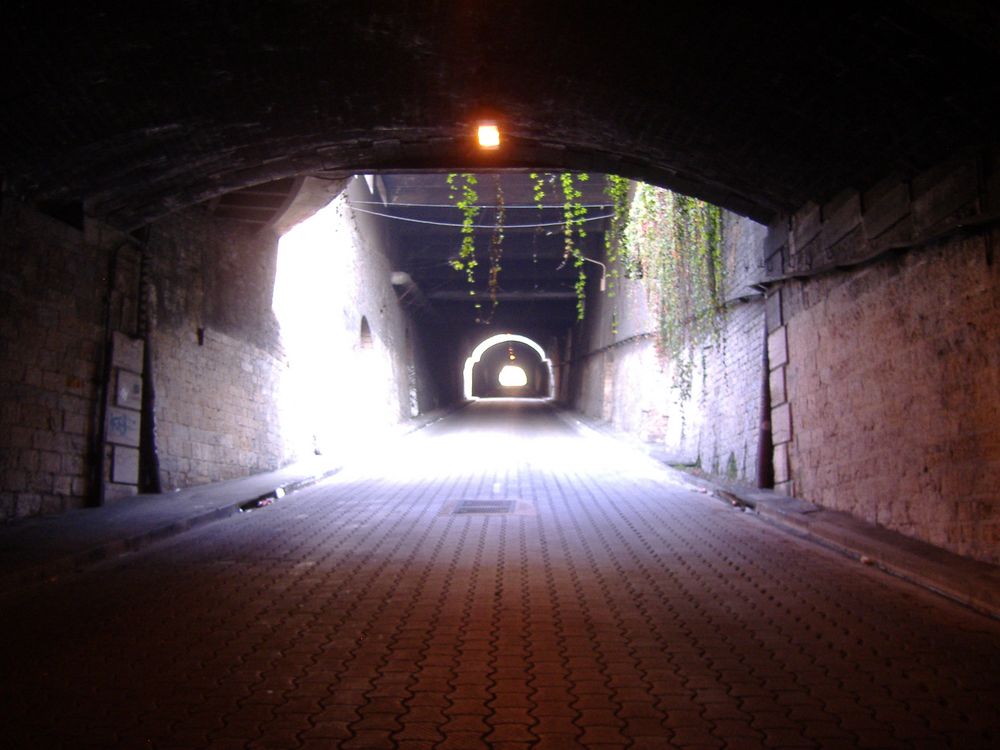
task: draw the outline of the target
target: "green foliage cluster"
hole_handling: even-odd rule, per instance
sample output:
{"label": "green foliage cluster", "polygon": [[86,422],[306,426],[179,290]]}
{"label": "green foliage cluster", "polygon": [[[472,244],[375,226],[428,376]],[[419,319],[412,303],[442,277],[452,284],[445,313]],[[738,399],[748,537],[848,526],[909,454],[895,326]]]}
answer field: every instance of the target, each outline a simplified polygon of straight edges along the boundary
{"label": "green foliage cluster", "polygon": [[[530,178],[533,182],[533,198],[540,211],[544,207],[547,194],[562,200],[564,249],[562,268],[569,262],[577,271],[575,286],[578,319],[582,320],[585,312],[586,280],[583,255],[579,243],[586,236],[585,223],[588,209],[581,203],[582,193],[579,186],[590,179],[588,173],[531,173]],[[478,265],[474,236],[476,220],[480,211],[477,175],[466,173],[451,173],[446,179],[449,190],[449,200],[462,212],[461,242],[458,257],[450,261],[452,267],[459,272],[464,272],[470,285],[475,284],[475,269]],[[496,308],[505,217],[506,213],[502,188],[497,174],[496,179],[496,222],[490,244],[490,266],[489,283],[491,310],[488,316],[477,321],[487,323],[492,319],[492,310]],[[475,295],[475,289],[470,289],[470,295]],[[483,305],[477,303],[476,307],[479,311]]]}
{"label": "green foliage cluster", "polygon": [[563,226],[564,250],[562,268],[569,262],[578,270],[574,285],[577,301],[577,317],[579,321],[584,318],[586,297],[586,276],[583,256],[578,242],[587,236],[584,227],[588,210],[581,202],[582,192],[578,185],[589,180],[589,174],[583,173],[562,172],[557,174],[551,173],[532,173],[528,176],[533,182],[533,196],[538,209],[543,207],[547,189],[561,197],[563,204]]}
{"label": "green foliage cluster", "polygon": [[[489,274],[488,285],[490,300],[490,311],[486,318],[477,318],[477,322],[487,324],[492,321],[493,314],[498,304],[497,294],[499,287],[499,279],[503,251],[504,229],[506,218],[506,207],[504,195],[499,175],[494,175],[496,198],[496,215],[489,248]],[[477,303],[476,308],[481,307]]]}
{"label": "green foliage cluster", "polygon": [[[620,276],[619,268],[623,267],[627,277],[634,276],[625,262],[628,257],[626,242],[626,230],[628,226],[631,188],[632,182],[626,178],[608,174],[605,191],[611,201],[612,211],[608,229],[605,234],[605,259],[608,265],[606,290],[609,297],[613,297],[617,294],[618,280]],[[617,333],[616,316],[613,312],[613,332]]]}
{"label": "green foliage cluster", "polygon": [[[605,239],[608,296],[617,294],[620,277],[642,279],[657,318],[657,347],[661,358],[674,361],[675,384],[684,399],[690,397],[696,345],[710,336],[720,338],[725,310],[723,297],[725,270],[722,255],[721,209],[705,202],[643,183],[635,183],[623,177],[609,176],[605,188],[613,209]],[[590,179],[587,173],[531,173],[534,201],[540,210],[548,196],[562,201],[564,250],[562,267],[569,263],[578,271],[575,283],[578,320],[585,315],[586,272],[580,242],[586,235],[587,208],[581,203],[581,184]],[[476,258],[473,229],[480,211],[477,176],[469,173],[447,175],[451,201],[462,213],[461,244],[458,258],[451,260],[452,267],[465,274],[471,286],[475,281]],[[499,177],[495,177],[497,217],[489,248],[491,312],[479,322],[488,322],[497,304],[505,214],[505,204]],[[612,313],[612,327],[617,328],[617,312]]]}
{"label": "green foliage cluster", "polygon": [[[478,204],[479,196],[476,187],[478,180],[476,175],[470,173],[452,174],[447,175],[446,182],[449,188],[449,200],[462,212],[463,220],[461,231],[462,239],[458,258],[451,260],[452,267],[458,271],[465,271],[468,283],[473,284],[475,280],[475,269],[478,264],[475,254],[474,233],[475,221],[480,211]],[[475,294],[474,290],[470,290],[470,294]]]}
{"label": "green foliage cluster", "polygon": [[[723,297],[725,270],[722,254],[721,212],[719,208],[696,199],[638,182],[629,206],[627,223],[614,242],[617,248],[614,257],[627,277],[643,279],[648,299],[655,309],[658,323],[657,345],[661,358],[673,360],[676,385],[683,399],[690,397],[696,345],[710,336],[720,338],[725,310]],[[620,215],[619,204],[615,198],[615,214]]]}

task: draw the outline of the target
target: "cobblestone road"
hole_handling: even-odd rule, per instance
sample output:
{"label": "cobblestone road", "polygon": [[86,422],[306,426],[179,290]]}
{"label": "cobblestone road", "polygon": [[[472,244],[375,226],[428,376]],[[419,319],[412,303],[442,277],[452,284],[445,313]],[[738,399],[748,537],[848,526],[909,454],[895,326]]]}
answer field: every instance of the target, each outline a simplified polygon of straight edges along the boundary
{"label": "cobblestone road", "polygon": [[[583,439],[541,405],[481,403],[398,443],[402,457],[380,457],[260,510],[223,521],[70,579],[0,600],[0,667],[6,748],[537,748],[986,748],[1000,745],[1000,624],[792,537],[709,497],[673,484],[661,468],[603,438]],[[508,514],[455,513],[465,501],[514,501]]]}

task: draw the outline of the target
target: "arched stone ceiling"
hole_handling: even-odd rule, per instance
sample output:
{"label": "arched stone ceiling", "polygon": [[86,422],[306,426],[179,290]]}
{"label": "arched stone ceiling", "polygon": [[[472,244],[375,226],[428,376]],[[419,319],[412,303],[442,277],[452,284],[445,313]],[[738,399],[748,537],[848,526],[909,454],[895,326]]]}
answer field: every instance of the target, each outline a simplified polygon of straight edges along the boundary
{"label": "arched stone ceiling", "polygon": [[[720,3],[584,5],[542,2],[343,3],[318,0],[251,2],[86,3],[11,2],[1,12],[0,166],[8,190],[37,201],[82,202],[87,212],[129,229],[176,209],[253,184],[300,174],[466,167],[565,167],[623,174],[670,186],[763,221],[849,187],[863,188],[886,175],[910,173],[957,152],[984,146],[994,140],[999,106],[998,12],[994,3],[868,3],[862,8],[805,3],[768,13],[759,6]],[[492,156],[476,153],[469,137],[471,124],[484,113],[500,120],[506,145]]]}

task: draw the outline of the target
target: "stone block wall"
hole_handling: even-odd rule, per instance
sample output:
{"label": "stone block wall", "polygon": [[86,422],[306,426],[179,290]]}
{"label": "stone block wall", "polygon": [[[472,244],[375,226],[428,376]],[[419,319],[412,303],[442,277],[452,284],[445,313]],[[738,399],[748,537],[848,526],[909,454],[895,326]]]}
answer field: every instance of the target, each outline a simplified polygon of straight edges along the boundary
{"label": "stone block wall", "polygon": [[285,370],[277,321],[270,309],[275,270],[276,237],[268,231],[256,233],[238,224],[214,218],[203,209],[193,208],[170,216],[151,226],[149,239],[155,302],[151,336],[157,446],[162,486],[167,489],[233,478],[276,468],[297,457],[297,446],[287,445],[282,427],[284,420],[275,397]]}
{"label": "stone block wall", "polygon": [[[213,219],[199,209],[182,212],[154,225],[151,241],[157,279],[157,315],[154,338],[157,427],[161,474],[165,488],[238,477],[274,468],[318,452],[334,456],[354,448],[372,434],[410,416],[410,377],[426,383],[415,326],[400,306],[390,282],[392,267],[378,226],[352,214],[343,195],[311,219],[319,228],[297,227],[288,232],[289,245],[269,232],[250,233],[240,226]],[[286,261],[284,303],[274,297],[280,253]],[[313,235],[304,245],[295,245],[291,239],[304,233]],[[347,190],[365,190],[364,181],[353,180]],[[422,388],[416,399],[428,400]]]}
{"label": "stone block wall", "polygon": [[967,238],[958,238],[883,260],[850,273],[828,275],[788,283],[783,290],[788,355],[787,380],[790,435],[788,462],[794,493],[823,506],[840,510],[962,554],[995,563],[1000,562],[1000,266],[994,256],[1000,235],[997,230]]}
{"label": "stone block wall", "polygon": [[863,191],[847,190],[822,205],[809,204],[770,227],[765,244],[765,281],[770,289],[767,301],[776,488],[962,554],[991,562],[1000,562],[998,460],[998,294],[995,226],[1000,204],[1000,153],[994,149],[970,153],[915,174],[891,176]]}
{"label": "stone block wall", "polygon": [[156,382],[158,447],[161,482],[168,489],[234,478],[278,468],[298,456],[284,439],[283,425],[277,399],[285,364],[275,353],[259,349],[213,328],[204,328],[199,342],[195,333],[175,329],[157,331],[153,338],[156,357],[154,376]]}
{"label": "stone block wall", "polygon": [[109,253],[84,240],[84,232],[26,207],[5,200],[0,218],[0,439],[0,520],[81,507],[86,503],[92,487],[91,456],[102,359],[104,305]]}
{"label": "stone block wall", "polygon": [[703,359],[698,365],[696,377],[700,378],[700,386],[692,401],[696,402],[690,407],[692,421],[697,424],[697,452],[702,470],[724,478],[754,485],[758,474],[758,456],[761,422],[761,401],[764,334],[763,329],[763,304],[758,298],[730,307],[721,341],[703,348]]}
{"label": "stone block wall", "polygon": [[[147,227],[141,241],[87,220],[86,232],[15,202],[4,201],[0,223],[0,521],[99,503],[102,496],[98,467],[109,477],[110,457],[125,450],[100,448],[101,399],[107,397],[107,342],[113,333],[133,338],[139,330],[140,299],[147,298],[152,408],[142,407],[142,424],[153,422],[159,477],[164,490],[239,477],[275,468],[315,453],[326,430],[328,450],[350,448],[372,429],[394,424],[410,415],[411,394],[418,404],[434,403],[418,328],[399,304],[390,282],[391,263],[376,228],[359,226],[341,200],[335,208],[341,245],[320,252],[340,263],[310,291],[327,316],[317,321],[312,349],[325,353],[329,367],[318,382],[323,404],[302,397],[300,376],[311,368],[289,358],[286,338],[272,307],[277,268],[278,236],[215,217],[202,206],[179,211]],[[147,243],[146,295],[142,292],[139,245]],[[367,345],[361,341],[362,318],[370,331]],[[314,423],[320,407],[326,405],[321,426]],[[147,391],[135,374],[135,393]],[[143,438],[142,451],[150,456],[148,438]],[[123,493],[102,495],[108,503]]]}
{"label": "stone block wall", "polygon": [[[583,412],[659,444],[674,461],[693,463],[716,475],[752,481],[759,433],[762,349],[766,332],[774,488],[964,555],[993,563],[1000,562],[1000,269],[996,256],[1000,235],[994,224],[1000,202],[1000,157],[988,152],[935,166],[910,179],[890,178],[864,191],[846,191],[820,206],[810,204],[763,232],[759,225],[726,217],[725,234],[731,305],[722,342],[706,342],[696,360],[691,400],[680,401],[671,386],[671,364],[656,361],[641,286],[628,287],[617,301],[594,300],[595,315],[583,338],[583,353],[575,357],[572,402]],[[610,309],[618,311],[619,337],[611,336]]]}

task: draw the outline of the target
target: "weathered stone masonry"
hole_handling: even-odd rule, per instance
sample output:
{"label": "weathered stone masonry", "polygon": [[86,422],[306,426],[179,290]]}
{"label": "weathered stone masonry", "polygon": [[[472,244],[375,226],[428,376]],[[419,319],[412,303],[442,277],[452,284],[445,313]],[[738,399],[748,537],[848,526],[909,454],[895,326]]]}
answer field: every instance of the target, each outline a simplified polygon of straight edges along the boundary
{"label": "weathered stone masonry", "polygon": [[[640,283],[626,281],[617,297],[592,296],[585,337],[577,337],[570,401],[582,412],[659,445],[672,461],[694,463],[721,477],[754,483],[761,417],[762,349],[766,334],[772,451],[769,457],[776,489],[980,560],[1000,563],[1000,263],[996,258],[1000,232],[992,224],[1000,206],[1000,180],[994,155],[986,154],[937,166],[911,180],[888,180],[863,193],[848,191],[822,206],[810,205],[768,229],[728,215],[724,225],[731,303],[721,343],[706,342],[696,364],[691,398],[683,402],[672,387],[672,363],[659,364],[654,349],[652,319]],[[617,311],[617,334],[612,334],[611,311]]]}
{"label": "weathered stone masonry", "polygon": [[784,222],[772,225],[765,247],[765,274],[772,282],[767,304],[775,477],[779,489],[962,554],[995,563],[1000,560],[1000,287],[995,249],[1000,238],[994,224],[1000,208],[1000,172],[996,153],[985,152],[936,166],[910,180],[887,180],[865,192],[847,191],[823,206],[808,205]]}
{"label": "weathered stone masonry", "polygon": [[997,323],[1000,318],[1000,269],[989,261],[989,247],[1000,242],[1000,233],[996,231],[883,261],[848,275],[837,274],[788,284],[784,292],[788,351],[787,384],[790,413],[789,473],[795,494],[963,554],[993,562],[1000,562],[1000,343]]}
{"label": "weathered stone masonry", "polygon": [[162,482],[167,489],[240,476],[278,467],[296,456],[283,439],[282,421],[275,398],[285,366],[278,327],[270,308],[274,276],[277,237],[268,231],[253,233],[238,225],[214,219],[201,209],[190,209],[153,224],[149,240],[155,271],[156,313],[153,336],[157,442]]}
{"label": "weathered stone masonry", "polygon": [[[5,201],[0,238],[2,253],[0,308],[0,470],[3,474],[0,515],[7,519],[80,507],[99,501],[101,408],[107,358],[106,338],[114,331],[134,337],[139,293],[138,241],[88,221],[84,231],[13,201]],[[158,451],[164,484],[171,487],[228,478],[279,465],[289,459],[271,399],[282,366],[277,328],[269,311],[275,237],[252,235],[213,219],[197,207],[156,223],[148,232],[153,261],[153,365],[157,405]]]}
{"label": "weathered stone masonry", "polygon": [[11,201],[4,201],[0,232],[0,436],[0,519],[61,511],[85,504],[90,488],[91,440],[96,414],[103,333],[103,292],[109,252],[84,241],[84,232]]}
{"label": "weathered stone masonry", "polygon": [[573,381],[565,398],[584,414],[607,421],[611,426],[657,445],[671,461],[699,466],[716,475],[752,484],[756,482],[762,384],[763,300],[759,291],[752,286],[761,277],[761,251],[765,227],[726,211],[723,222],[728,306],[724,329],[717,340],[697,342],[690,398],[682,398],[674,383],[673,362],[661,360],[655,347],[656,314],[648,308],[643,281],[619,278],[614,297],[591,290],[589,309],[573,359]]}
{"label": "weathered stone masonry", "polygon": [[[0,228],[0,477],[0,518],[9,519],[77,508],[102,501],[100,469],[107,489],[116,454],[136,453],[134,448],[101,445],[102,398],[112,405],[118,384],[111,370],[107,342],[136,343],[141,361],[140,300],[145,298],[149,332],[149,366],[154,406],[142,412],[141,422],[155,425],[155,440],[142,446],[145,454],[158,458],[158,478],[164,489],[228,479],[275,468],[314,452],[316,425],[308,435],[298,429],[317,405],[285,398],[294,387],[291,366],[272,307],[278,236],[213,216],[203,207],[188,208],[154,223],[138,236],[127,236],[88,220],[84,231],[18,203],[5,200]],[[341,403],[365,403],[364,425],[339,419],[326,426],[341,431],[394,423],[410,415],[408,373],[420,384],[416,398],[422,406],[433,402],[420,333],[398,304],[389,281],[391,262],[382,255],[384,240],[370,229],[362,232],[341,209],[350,268],[343,298],[327,300],[337,312],[321,322],[319,346],[341,345],[333,358],[349,372],[362,315],[368,320],[376,347],[365,355],[368,388],[378,402],[373,406],[349,390],[329,390]],[[102,494],[105,501],[135,492],[137,486],[118,483]],[[149,265],[145,285],[140,284],[140,258],[144,244]],[[347,333],[333,340],[323,332],[342,327]]]}

